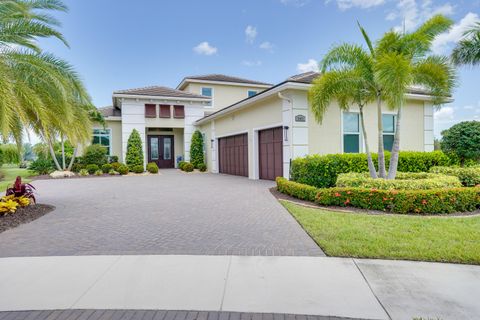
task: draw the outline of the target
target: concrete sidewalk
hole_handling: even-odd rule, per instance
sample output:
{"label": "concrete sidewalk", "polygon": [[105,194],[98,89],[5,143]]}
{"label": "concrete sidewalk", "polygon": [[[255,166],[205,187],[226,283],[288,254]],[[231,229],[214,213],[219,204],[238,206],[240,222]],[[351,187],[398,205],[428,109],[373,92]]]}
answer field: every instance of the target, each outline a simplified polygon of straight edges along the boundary
{"label": "concrete sidewalk", "polygon": [[165,256],[88,256],[5,258],[0,259],[0,311],[83,309],[192,310],[315,315],[346,317],[362,319],[410,319],[417,317],[447,319],[474,319],[480,317],[480,267],[474,266],[398,261],[366,260],[318,257],[181,256],[169,255]]}

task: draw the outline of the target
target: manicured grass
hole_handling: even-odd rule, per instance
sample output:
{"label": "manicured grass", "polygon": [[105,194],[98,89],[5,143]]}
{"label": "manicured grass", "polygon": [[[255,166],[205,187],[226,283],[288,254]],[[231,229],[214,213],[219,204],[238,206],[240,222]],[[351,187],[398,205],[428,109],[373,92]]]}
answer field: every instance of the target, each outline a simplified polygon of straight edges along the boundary
{"label": "manicured grass", "polygon": [[33,172],[29,170],[25,169],[18,168],[18,165],[5,164],[1,167],[0,168],[0,172],[4,173],[5,177],[1,180],[0,181],[0,192],[1,192],[5,191],[7,187],[12,185],[15,180],[17,176],[21,176],[23,182],[29,182],[32,180],[28,178],[33,175]]}
{"label": "manicured grass", "polygon": [[444,262],[474,264],[480,264],[480,217],[436,217],[389,215],[372,215],[336,212],[302,206],[283,201],[282,203],[324,251],[328,256],[368,258],[397,259]]}

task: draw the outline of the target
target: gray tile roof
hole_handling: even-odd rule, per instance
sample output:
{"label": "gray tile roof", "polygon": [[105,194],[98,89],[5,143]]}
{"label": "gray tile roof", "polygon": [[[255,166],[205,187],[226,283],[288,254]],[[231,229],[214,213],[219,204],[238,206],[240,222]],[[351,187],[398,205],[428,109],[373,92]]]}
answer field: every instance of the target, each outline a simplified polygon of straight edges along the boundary
{"label": "gray tile roof", "polygon": [[249,84],[266,85],[270,86],[273,84],[258,81],[241,78],[237,77],[220,74],[206,74],[208,75],[203,75],[191,76],[185,77],[183,81],[182,82],[189,79],[196,80],[214,81],[223,82],[229,82],[238,83]]}
{"label": "gray tile roof", "polygon": [[297,82],[302,83],[311,84],[315,78],[316,78],[321,75],[319,74],[321,73],[317,72],[309,71],[311,72],[307,72],[295,75],[288,78],[287,81],[292,82]]}
{"label": "gray tile roof", "polygon": [[115,107],[109,106],[105,107],[97,108],[97,109],[104,117],[117,116],[121,116],[121,109]]}
{"label": "gray tile roof", "polygon": [[183,91],[161,86],[152,86],[148,87],[123,90],[115,91],[114,94],[121,94],[145,96],[161,96],[167,97],[190,98],[200,98],[209,99],[209,97],[204,96]]}

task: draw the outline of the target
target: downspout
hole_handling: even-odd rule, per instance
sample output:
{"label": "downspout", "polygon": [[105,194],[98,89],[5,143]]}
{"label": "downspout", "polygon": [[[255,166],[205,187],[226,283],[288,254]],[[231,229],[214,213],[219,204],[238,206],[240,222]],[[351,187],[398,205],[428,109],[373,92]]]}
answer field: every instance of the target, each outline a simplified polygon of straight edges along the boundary
{"label": "downspout", "polygon": [[[290,106],[290,121],[289,126],[294,124],[293,123],[293,106],[292,99],[282,94],[282,92],[278,92],[278,97],[282,100],[287,102]],[[290,171],[291,173],[291,161],[293,157],[293,128],[290,128],[292,133],[292,137],[289,142],[290,144],[289,153],[290,151],[289,162],[289,167],[288,177],[289,181],[291,177]],[[282,118],[283,116],[283,104],[282,106]],[[284,126],[283,130],[285,130],[285,123]],[[287,139],[288,137],[288,132],[287,134]]]}

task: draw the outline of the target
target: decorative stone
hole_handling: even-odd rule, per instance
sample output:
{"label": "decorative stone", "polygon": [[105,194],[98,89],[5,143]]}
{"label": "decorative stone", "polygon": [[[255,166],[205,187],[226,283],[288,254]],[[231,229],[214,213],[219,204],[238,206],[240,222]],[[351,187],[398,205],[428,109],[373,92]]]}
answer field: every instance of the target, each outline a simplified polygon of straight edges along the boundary
{"label": "decorative stone", "polygon": [[55,179],[60,178],[69,178],[75,176],[75,173],[74,173],[70,171],[55,171],[51,173],[50,172],[50,176]]}

